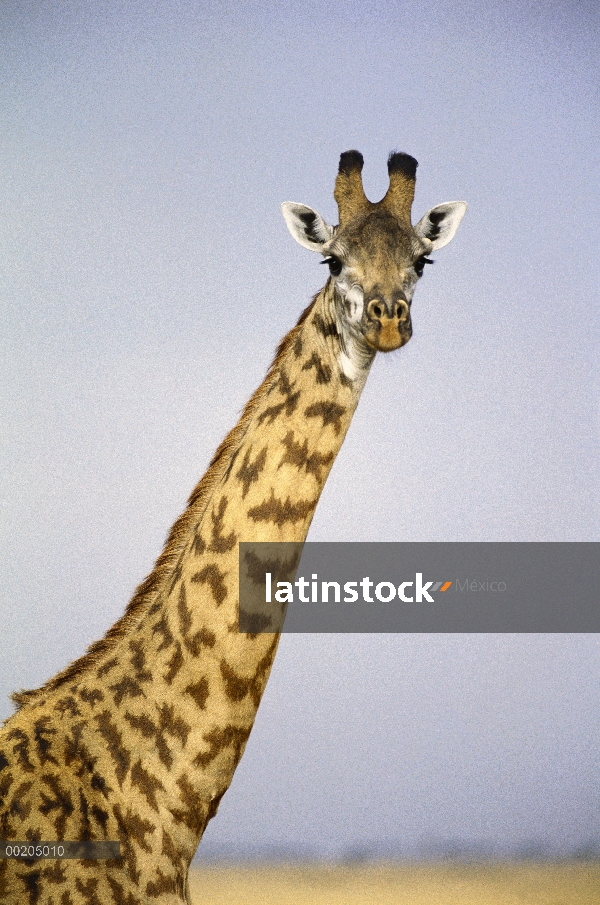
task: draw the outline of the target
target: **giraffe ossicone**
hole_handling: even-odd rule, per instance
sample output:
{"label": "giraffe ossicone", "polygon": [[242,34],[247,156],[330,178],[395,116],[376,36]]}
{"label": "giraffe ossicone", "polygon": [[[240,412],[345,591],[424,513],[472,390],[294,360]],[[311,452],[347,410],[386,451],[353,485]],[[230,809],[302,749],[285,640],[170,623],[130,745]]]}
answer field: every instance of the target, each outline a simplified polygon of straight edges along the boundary
{"label": "giraffe ossicone", "polygon": [[335,190],[340,222],[335,228],[305,204],[284,203],[282,215],[299,244],[323,254],[331,276],[281,343],[266,378],[248,402],[239,421],[223,441],[172,530],[153,571],[137,590],[123,616],[86,653],[40,688],[12,695],[19,708],[0,729],[0,840],[24,842],[62,840],[121,841],[121,858],[112,860],[0,860],[0,900],[7,905],[76,905],[99,902],[105,905],[189,905],[188,868],[208,821],[214,816],[243,753],[276,652],[278,634],[244,634],[237,631],[239,541],[304,541],[333,461],[342,444],[376,352],[397,349],[410,339],[412,294],[432,251],[450,242],[466,209],[464,202],[450,202],[431,209],[412,227],[411,214],[417,162],[406,154],[389,155],[390,185],[385,197],[375,205],[366,198],[361,181],[362,155],[352,150],[341,155]]}

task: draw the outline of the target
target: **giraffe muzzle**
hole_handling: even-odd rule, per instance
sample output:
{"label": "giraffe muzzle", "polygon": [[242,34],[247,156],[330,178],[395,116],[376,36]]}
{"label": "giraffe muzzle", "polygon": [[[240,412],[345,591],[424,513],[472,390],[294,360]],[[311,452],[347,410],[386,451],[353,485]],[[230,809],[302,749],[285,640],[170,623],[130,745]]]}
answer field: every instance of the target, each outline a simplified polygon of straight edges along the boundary
{"label": "giraffe muzzle", "polygon": [[365,329],[365,339],[368,345],[377,351],[388,352],[396,349],[407,343],[412,334],[412,329],[409,305],[405,299],[397,299],[388,304],[380,299],[372,299],[368,304],[366,309],[367,321]]}

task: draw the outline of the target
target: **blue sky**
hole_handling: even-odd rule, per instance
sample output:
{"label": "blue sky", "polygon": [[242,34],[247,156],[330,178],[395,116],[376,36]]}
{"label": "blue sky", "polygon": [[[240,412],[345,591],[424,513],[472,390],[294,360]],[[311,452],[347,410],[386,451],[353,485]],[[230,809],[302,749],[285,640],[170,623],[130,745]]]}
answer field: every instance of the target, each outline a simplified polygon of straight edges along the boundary
{"label": "blue sky", "polygon": [[[278,207],[284,199],[307,203],[336,223],[333,186],[340,152],[356,146],[365,156],[365,191],[375,201],[386,192],[386,154],[397,148],[419,159],[414,218],[436,203],[463,198],[470,206],[454,243],[439,252],[416,292],[411,343],[397,354],[377,358],[344,447],[333,469],[311,529],[310,540],[598,541],[598,266],[595,245],[598,188],[598,12],[594,2],[396,3],[84,3],[5,2],[0,13],[0,102],[2,110],[1,330],[0,609],[0,717],[11,712],[6,696],[15,687],[35,687],[77,655],[119,616],[135,587],[150,569],[168,530],[225,432],[265,372],[276,345],[323,281],[317,259],[290,239]],[[247,753],[205,841],[205,851],[242,850],[249,843],[341,851],[347,846],[386,842],[405,849],[452,838],[515,845],[532,840],[573,847],[598,835],[598,636],[285,636]]]}

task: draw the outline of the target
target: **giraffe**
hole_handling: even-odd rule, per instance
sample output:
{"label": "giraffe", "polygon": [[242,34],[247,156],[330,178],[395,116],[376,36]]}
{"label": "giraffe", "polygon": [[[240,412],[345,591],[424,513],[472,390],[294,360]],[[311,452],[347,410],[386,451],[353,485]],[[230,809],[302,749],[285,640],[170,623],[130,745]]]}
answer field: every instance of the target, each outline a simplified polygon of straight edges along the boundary
{"label": "giraffe", "polygon": [[330,272],[326,283],[282,342],[262,384],[247,403],[239,421],[218,448],[184,511],[173,527],[152,573],[138,588],[122,617],[87,652],[40,688],[13,694],[17,709],[0,730],[0,840],[120,840],[120,857],[109,860],[0,860],[0,900],[7,905],[148,905],[189,905],[188,867],[209,820],[214,816],[246,746],[278,645],[278,633],[243,634],[237,628],[238,542],[243,541],[304,541],[328,473],[343,441],[375,355],[404,346],[412,332],[410,309],[414,288],[432,252],[451,241],[467,208],[464,202],[449,202],[430,209],[414,227],[411,221],[417,162],[407,154],[393,152],[388,159],[389,188],[380,203],[369,202],[362,187],[362,154],[352,150],[341,154],[334,194],[339,210],[339,226],[332,227],[311,207],[286,201],[281,208],[291,235],[304,247],[320,253]]}

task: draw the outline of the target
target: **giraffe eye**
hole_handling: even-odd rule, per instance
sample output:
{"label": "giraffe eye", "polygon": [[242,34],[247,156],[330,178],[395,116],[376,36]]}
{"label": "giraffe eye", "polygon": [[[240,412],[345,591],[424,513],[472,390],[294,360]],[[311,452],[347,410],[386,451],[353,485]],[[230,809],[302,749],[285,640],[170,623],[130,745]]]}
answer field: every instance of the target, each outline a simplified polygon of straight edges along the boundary
{"label": "giraffe eye", "polygon": [[425,264],[432,264],[435,262],[431,259],[430,259],[423,255],[415,261],[414,268],[416,273],[418,277],[421,277],[423,273]]}
{"label": "giraffe eye", "polygon": [[336,276],[340,275],[342,268],[342,263],[336,256],[330,256],[325,258],[320,263],[324,264],[328,264],[331,275]]}

